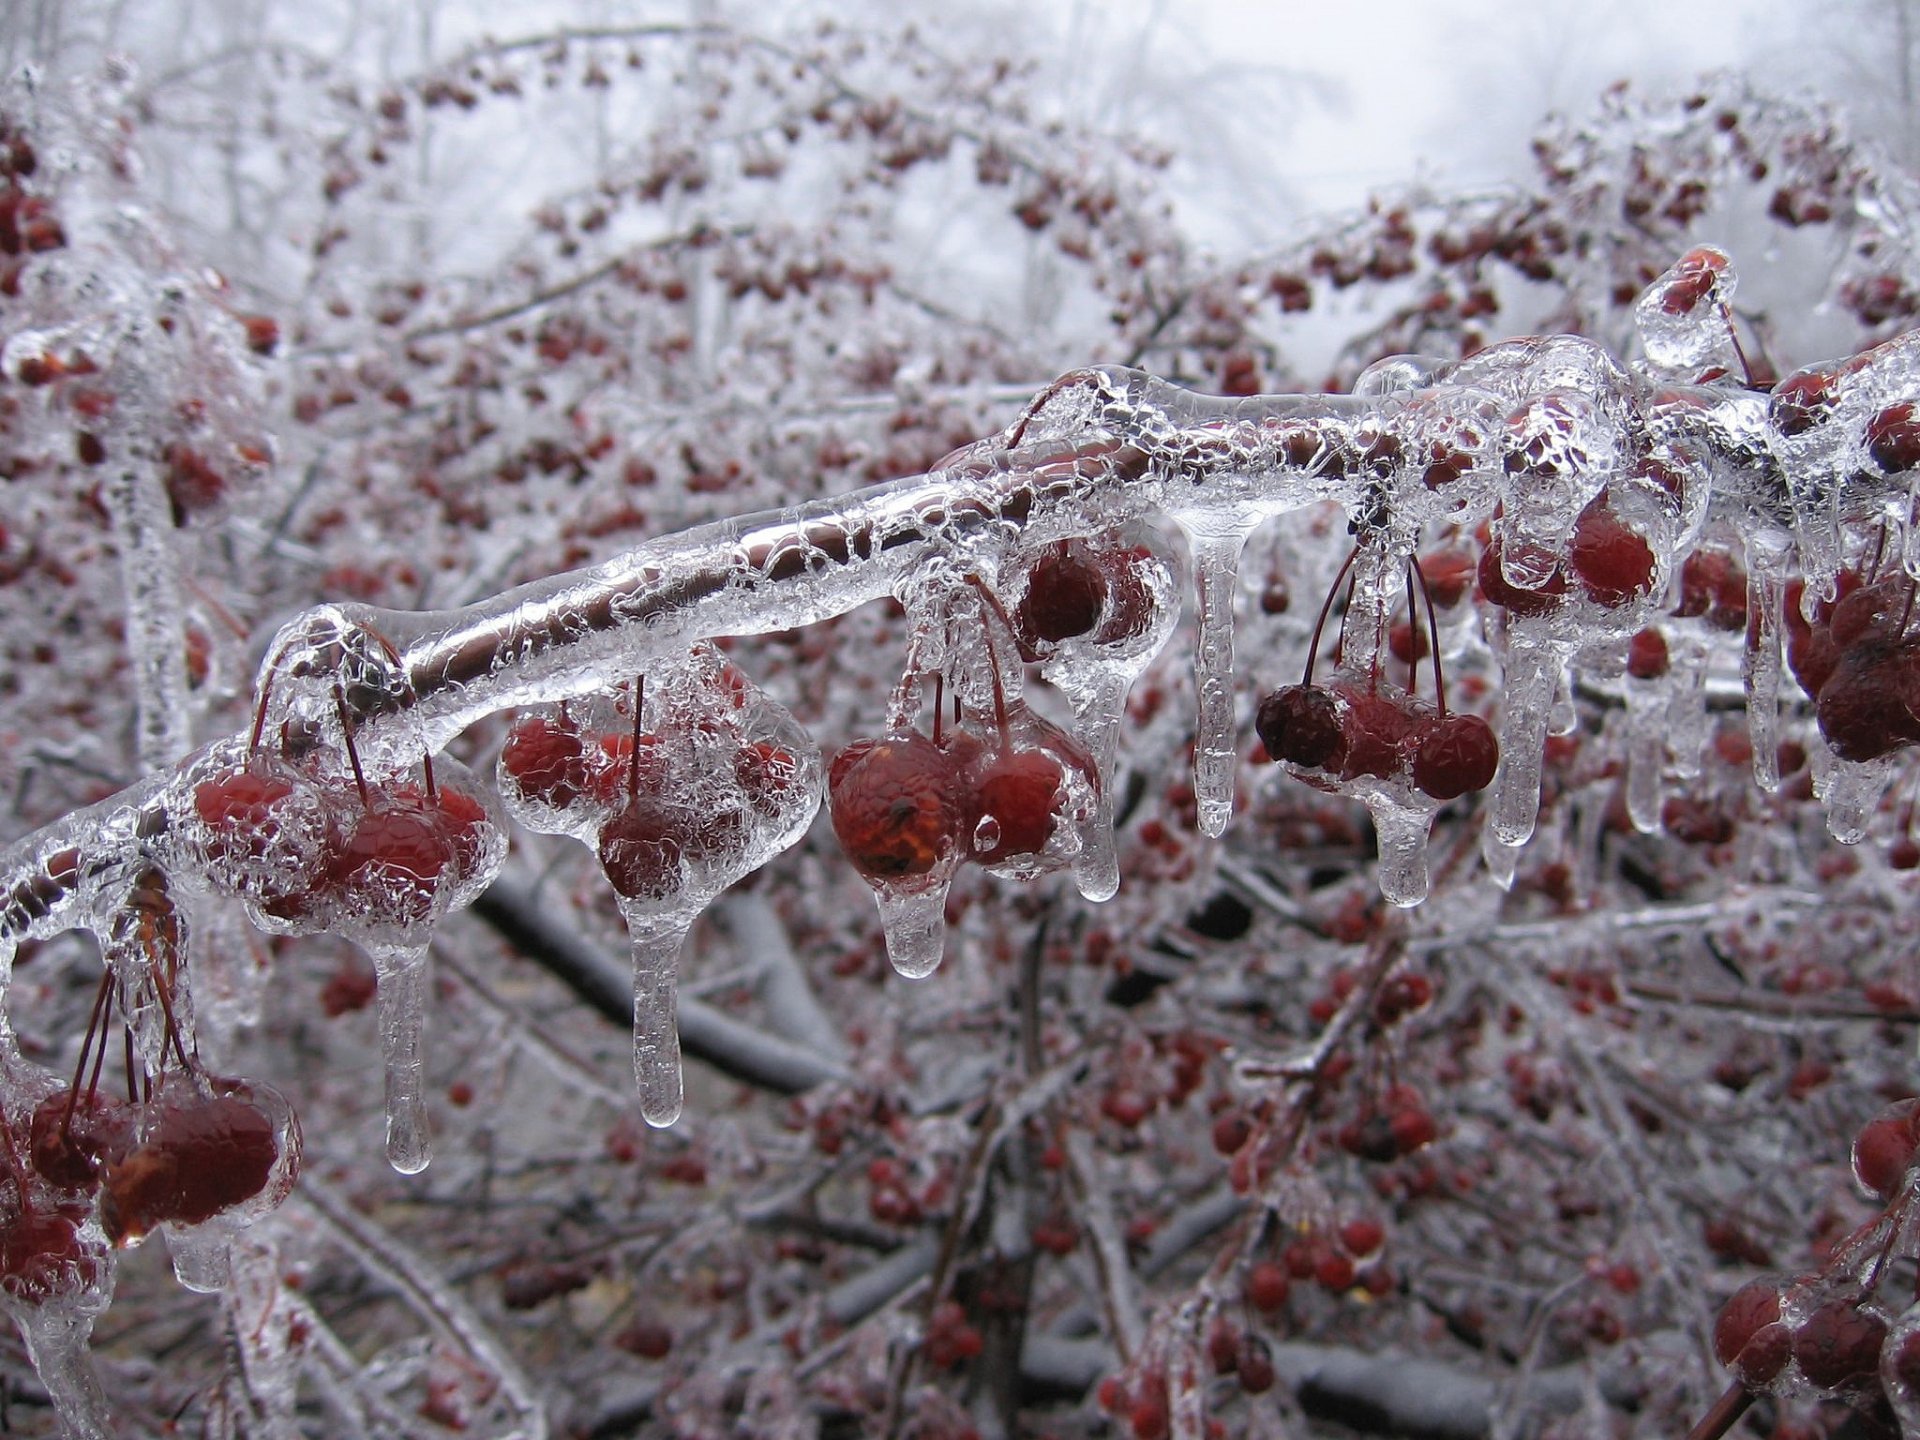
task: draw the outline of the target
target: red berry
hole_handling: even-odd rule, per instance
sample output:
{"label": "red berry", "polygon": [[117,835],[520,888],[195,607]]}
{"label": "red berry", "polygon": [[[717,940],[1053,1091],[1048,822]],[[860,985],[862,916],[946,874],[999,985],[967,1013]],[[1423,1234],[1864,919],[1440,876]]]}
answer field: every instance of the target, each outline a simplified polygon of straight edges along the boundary
{"label": "red berry", "polygon": [[1368,1217],[1350,1220],[1343,1224],[1339,1233],[1341,1242],[1348,1254],[1357,1259],[1363,1259],[1371,1256],[1383,1246],[1385,1238],[1384,1225],[1377,1219]]}
{"label": "red berry", "polygon": [[959,769],[953,757],[916,731],[854,742],[837,756],[829,772],[830,815],[836,836],[854,867],[870,881],[906,879],[926,875],[958,856],[965,831],[965,806]]}
{"label": "red berry", "polygon": [[1920,741],[1920,720],[1903,700],[1901,680],[1913,661],[1903,654],[1876,647],[1870,651],[1845,651],[1820,691],[1815,710],[1819,728],[1836,755],[1848,761],[1866,762]]}
{"label": "red berry", "polygon": [[1350,1256],[1329,1249],[1324,1251],[1316,1258],[1314,1277],[1323,1288],[1336,1293],[1347,1291],[1353,1286],[1357,1272],[1353,1260]]}
{"label": "red berry", "polygon": [[1366,775],[1385,780],[1397,779],[1404,769],[1406,748],[1419,720],[1397,696],[1371,689],[1348,688],[1341,692],[1347,708],[1343,723],[1344,749],[1339,772],[1344,780]]}
{"label": "red berry", "polygon": [[1868,423],[1865,436],[1869,455],[1880,469],[1889,473],[1900,473],[1920,466],[1920,407],[1912,402],[1903,402],[1888,407],[1875,414]]}
{"label": "red berry", "polygon": [[1245,1284],[1246,1299],[1257,1309],[1266,1314],[1276,1313],[1285,1306],[1290,1292],[1291,1283],[1286,1269],[1274,1261],[1261,1261],[1252,1266],[1248,1272]]}
{"label": "red berry", "polygon": [[1889,1200],[1900,1188],[1916,1159],[1916,1149],[1920,1147],[1920,1101],[1909,1099],[1891,1105],[1863,1127],[1854,1140],[1851,1157],[1855,1178],[1868,1193],[1882,1200]]}
{"label": "red berry", "polygon": [[1715,250],[1702,247],[1687,252],[1663,277],[1658,290],[1660,310],[1667,315],[1676,317],[1688,315],[1714,294],[1718,278],[1728,264],[1727,256]]}
{"label": "red berry", "polygon": [[1716,547],[1695,549],[1682,564],[1680,578],[1680,600],[1673,613],[1681,617],[1706,617],[1709,625],[1725,633],[1742,633],[1747,625],[1747,577],[1741,564],[1726,550]]}
{"label": "red berry", "polygon": [[1215,1373],[1224,1375],[1235,1373],[1238,1365],[1241,1346],[1241,1334],[1235,1327],[1223,1319],[1215,1321],[1208,1338],[1208,1354]]}
{"label": "red berry", "polygon": [[636,1320],[615,1336],[613,1343],[617,1348],[644,1359],[657,1360],[665,1358],[672,1350],[673,1334],[669,1328],[656,1322],[645,1320]]}
{"label": "red berry", "polygon": [[1538,616],[1552,613],[1565,603],[1568,589],[1568,581],[1563,568],[1556,568],[1540,586],[1522,589],[1506,580],[1501,557],[1501,541],[1495,537],[1482,553],[1478,566],[1477,577],[1481,594],[1491,604],[1520,616]]}
{"label": "red berry", "polygon": [[1256,731],[1271,758],[1309,769],[1331,769],[1338,765],[1345,748],[1345,734],[1338,705],[1331,691],[1321,686],[1289,685],[1273,691],[1260,702],[1256,717]]}
{"label": "red berry", "polygon": [[350,909],[372,908],[379,920],[404,925],[425,921],[433,912],[443,881],[454,864],[455,852],[448,833],[433,810],[412,797],[376,796],[374,805],[360,813],[327,865],[327,879]]}
{"label": "red berry", "polygon": [[63,1207],[54,1211],[20,1208],[0,1228],[0,1291],[19,1303],[39,1305],[91,1289],[98,1282],[102,1256],[82,1239],[79,1228],[86,1212]]}
{"label": "red berry", "polygon": [[584,741],[576,729],[564,722],[536,716],[521,720],[513,727],[501,752],[499,764],[502,775],[511,780],[510,788],[526,799],[555,810],[569,809],[589,787],[589,770]]}
{"label": "red berry", "polygon": [[1878,1317],[1860,1309],[1855,1299],[1836,1298],[1821,1305],[1801,1323],[1793,1338],[1793,1354],[1807,1380],[1821,1389],[1836,1390],[1852,1382],[1868,1379],[1877,1373],[1880,1351],[1886,1335],[1886,1326]]}
{"label": "red berry", "polygon": [[697,819],[689,810],[646,792],[631,798],[599,831],[599,861],[616,894],[630,900],[669,900],[685,888],[685,877],[680,865],[690,852],[702,850]]}
{"label": "red berry", "polygon": [[735,777],[749,805],[755,813],[765,818],[775,818],[785,809],[800,778],[800,763],[790,751],[771,742],[762,741],[745,744],[735,756]]}
{"label": "red berry", "polygon": [[140,1146],[106,1171],[101,1217],[106,1233],[116,1244],[137,1240],[161,1223],[199,1224],[256,1196],[265,1188],[280,1154],[273,1121],[259,1103],[238,1093],[160,1100]]}
{"label": "red berry", "polygon": [[1790,1351],[1790,1337],[1783,1322],[1780,1290],[1773,1281],[1753,1280],[1736,1292],[1720,1313],[1713,1332],[1714,1357],[1749,1388],[1760,1388],[1773,1380],[1786,1365]]}
{"label": "red berry", "polygon": [[1651,591],[1657,563],[1646,539],[1625,525],[1614,512],[1604,489],[1576,519],[1567,558],[1582,589],[1593,602],[1607,608],[1618,608],[1645,597]]}
{"label": "red berry", "polygon": [[1825,421],[1830,415],[1838,397],[1838,376],[1830,370],[1815,368],[1800,371],[1776,383],[1769,401],[1769,418],[1774,427],[1784,436],[1796,436]]}
{"label": "red berry", "polygon": [[1091,632],[1100,620],[1109,587],[1099,567],[1079,543],[1062,540],[1048,549],[1029,571],[1027,590],[1012,616],[1023,653],[1030,659],[1038,658],[1045,646]]}
{"label": "red berry", "polygon": [[1636,679],[1649,680],[1660,678],[1668,672],[1670,661],[1668,645],[1661,631],[1652,626],[1635,633],[1628,642],[1626,669],[1629,675]]}
{"label": "red berry", "polygon": [[1215,1118],[1212,1128],[1212,1142],[1217,1152],[1224,1156],[1235,1155],[1251,1138],[1252,1126],[1244,1113],[1234,1108],[1223,1112]]}
{"label": "red berry", "polygon": [[207,858],[230,865],[262,860],[279,828],[274,811],[293,793],[294,783],[282,768],[263,757],[255,757],[245,768],[228,771],[196,786],[193,795],[194,812],[208,833],[202,839]]}
{"label": "red berry", "polygon": [[1237,1357],[1236,1369],[1241,1387],[1245,1393],[1256,1395],[1265,1393],[1272,1388],[1277,1378],[1271,1348],[1265,1337],[1249,1334],[1243,1337]]}
{"label": "red berry", "polygon": [[1068,764],[1073,765],[1091,784],[1095,774],[1093,762],[1075,741],[1050,725],[1042,726],[1038,745],[995,753],[983,770],[973,767],[968,833],[975,848],[973,858],[989,867],[1009,860],[1041,854],[1053,838],[1060,821]]}
{"label": "red berry", "polygon": [[102,1094],[75,1096],[63,1089],[45,1098],[32,1115],[29,1128],[29,1156],[33,1169],[45,1180],[59,1188],[91,1190],[98,1185],[104,1164],[121,1157],[131,1139],[131,1117],[124,1105]]}
{"label": "red berry", "polygon": [[1499,763],[1499,744],[1491,727],[1482,717],[1455,712],[1428,723],[1414,757],[1412,773],[1415,786],[1435,800],[1446,801],[1483,789],[1492,782]]}

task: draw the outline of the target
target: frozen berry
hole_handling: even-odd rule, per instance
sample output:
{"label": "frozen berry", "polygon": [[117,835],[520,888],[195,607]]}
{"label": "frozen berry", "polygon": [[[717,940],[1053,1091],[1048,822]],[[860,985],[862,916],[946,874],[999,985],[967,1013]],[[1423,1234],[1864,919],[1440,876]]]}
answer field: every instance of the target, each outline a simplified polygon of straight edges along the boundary
{"label": "frozen berry", "polygon": [[1901,473],[1920,466],[1920,407],[1912,402],[1902,402],[1883,409],[1872,417],[1866,428],[1866,441],[1869,455],[1880,469],[1889,473]]}
{"label": "frozen berry", "polygon": [[1714,1357],[1749,1388],[1758,1388],[1771,1382],[1787,1364],[1792,1340],[1782,1319],[1781,1293],[1775,1282],[1755,1279],[1734,1294],[1718,1316],[1713,1335]]}
{"label": "frozen berry", "polygon": [[1611,507],[1604,489],[1581,513],[1575,523],[1567,559],[1582,590],[1594,603],[1607,608],[1618,608],[1645,597],[1651,591],[1656,568],[1655,556],[1646,539],[1623,523]]}
{"label": "frozen berry", "polygon": [[854,867],[869,880],[899,880],[927,875],[959,854],[965,829],[965,804],[960,770],[952,756],[917,731],[854,742],[837,756],[829,771],[829,813],[836,836]]}
{"label": "frozen berry", "polygon": [[107,1167],[101,1215],[106,1234],[117,1244],[137,1241],[159,1224],[198,1225],[262,1193],[280,1156],[273,1120],[259,1103],[238,1093],[160,1100],[140,1145],[119,1162]]}
{"label": "frozen berry", "polygon": [[1415,785],[1424,793],[1440,802],[1483,789],[1491,783],[1499,765],[1499,745],[1491,726],[1480,716],[1456,713],[1437,718],[1427,726],[1414,756],[1412,773]]}
{"label": "frozen berry", "polygon": [[1261,701],[1256,716],[1256,730],[1271,759],[1310,769],[1331,769],[1337,766],[1346,745],[1339,707],[1331,691],[1315,685],[1289,685],[1272,692]]}
{"label": "frozen berry", "polygon": [[501,752],[499,766],[507,790],[553,810],[566,810],[576,803],[589,785],[589,769],[584,742],[577,730],[564,722],[537,716],[521,720],[513,727]]}
{"label": "frozen berry", "polygon": [[1064,540],[1049,548],[1029,571],[1027,590],[1013,617],[1023,653],[1032,659],[1047,645],[1090,633],[1099,622],[1106,601],[1107,583],[1098,566],[1082,545]]}
{"label": "frozen berry", "polygon": [[1628,642],[1626,669],[1629,675],[1638,680],[1653,680],[1665,675],[1670,667],[1669,647],[1660,629],[1649,627],[1636,632]]}
{"label": "frozen berry", "polygon": [[1861,1309],[1853,1299],[1836,1297],[1815,1309],[1799,1326],[1793,1337],[1793,1354],[1807,1380],[1818,1388],[1833,1390],[1871,1378],[1878,1372],[1880,1351],[1886,1335],[1886,1324],[1874,1315]]}
{"label": "frozen berry", "polygon": [[1906,1099],[1889,1106],[1860,1130],[1853,1143],[1851,1157],[1854,1174],[1863,1189],[1880,1200],[1889,1200],[1900,1188],[1920,1149],[1920,1101]]}

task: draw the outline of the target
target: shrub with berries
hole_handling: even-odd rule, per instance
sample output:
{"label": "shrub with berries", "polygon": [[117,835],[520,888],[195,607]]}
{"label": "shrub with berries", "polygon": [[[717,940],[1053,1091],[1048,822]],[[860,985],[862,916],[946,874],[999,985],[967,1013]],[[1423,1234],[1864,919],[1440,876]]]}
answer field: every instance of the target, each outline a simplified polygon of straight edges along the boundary
{"label": "shrub with berries", "polygon": [[[322,1434],[1231,1434],[1272,1428],[1718,1435],[1846,1414],[1862,1433],[1920,1433],[1912,1074],[1920,460],[1920,285],[1907,184],[1820,114],[1722,80],[1664,102],[1623,91],[1540,135],[1535,180],[1501,196],[1395,195],[1254,257],[1210,258],[1182,235],[1158,148],[1058,123],[1039,73],[899,30],[728,14],[652,21],[489,41],[360,74],[354,44],[219,53],[185,33],[187,64],[31,75],[0,97],[0,948],[0,1297],[27,1356],[0,1357],[15,1422],[43,1393],[69,1429]],[[994,298],[932,294],[901,194],[969,197],[927,208],[983,252],[1029,255],[1060,319],[1043,337]],[[1749,223],[1815,238],[1833,273],[1817,342],[1769,280],[1702,239]],[[540,146],[537,202],[501,263],[470,262],[517,209],[451,187],[508,170],[518,140]],[[1293,325],[1338,294],[1372,318],[1325,376],[1298,373]],[[589,113],[609,145],[555,144]]]}

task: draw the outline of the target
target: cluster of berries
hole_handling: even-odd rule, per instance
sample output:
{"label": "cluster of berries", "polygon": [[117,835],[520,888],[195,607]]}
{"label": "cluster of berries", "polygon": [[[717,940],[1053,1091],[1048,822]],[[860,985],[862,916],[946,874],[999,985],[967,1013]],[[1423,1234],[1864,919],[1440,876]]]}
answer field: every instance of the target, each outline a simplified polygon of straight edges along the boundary
{"label": "cluster of berries", "polygon": [[1083,744],[1009,694],[993,635],[997,629],[1010,634],[1023,660],[1043,663],[1072,648],[1124,652],[1155,629],[1163,601],[1154,578],[1158,560],[1145,548],[1062,541],[1041,552],[1025,572],[1022,595],[1009,613],[978,577],[971,580],[989,636],[987,654],[994,726],[983,734],[958,724],[943,727],[937,706],[932,737],[903,725],[885,735],[855,740],[834,758],[827,778],[834,833],[854,867],[877,888],[911,892],[945,884],[959,864],[973,862],[999,874],[1025,879],[1061,867],[1078,854],[1097,806],[1102,784],[1098,764]]}
{"label": "cluster of berries", "polygon": [[603,696],[520,719],[499,755],[498,780],[511,812],[532,830],[573,835],[594,848],[607,878],[624,905],[648,908],[698,906],[804,832],[818,802],[818,761],[802,729],[712,647],[701,646],[682,667],[660,675],[650,693],[639,680],[628,697]]}
{"label": "cluster of berries", "polygon": [[1831,749],[1844,761],[1868,762],[1920,741],[1920,635],[1914,631],[1915,581],[1897,566],[1885,574],[1874,564],[1864,572],[1850,568],[1839,573],[1833,598],[1815,603],[1811,619],[1803,612],[1804,588],[1799,581],[1789,585],[1785,607],[1788,664],[1802,687],[1815,700],[1817,724]]}
{"label": "cluster of berries", "polygon": [[478,894],[495,874],[505,851],[505,832],[485,790],[453,760],[423,761],[419,779],[366,777],[349,743],[353,774],[344,778],[255,743],[226,742],[212,747],[185,775],[189,795],[176,836],[193,872],[243,902],[255,924],[269,931],[294,934],[334,931],[373,947],[422,944],[435,919]]}
{"label": "cluster of berries", "polygon": [[[1438,704],[1431,707],[1381,676],[1382,661],[1377,652],[1363,674],[1343,673],[1329,684],[1314,684],[1313,668],[1332,598],[1330,594],[1313,633],[1303,683],[1280,687],[1262,698],[1256,713],[1256,731],[1270,759],[1286,764],[1310,779],[1347,784],[1365,777],[1414,789],[1436,802],[1444,802],[1489,786],[1498,767],[1499,747],[1491,726],[1480,716],[1447,710],[1437,621],[1429,597],[1425,635],[1410,626],[1405,644],[1409,657],[1431,656]],[[1410,576],[1424,592],[1426,582],[1418,560],[1409,564]],[[1353,568],[1351,555],[1343,571]]]}

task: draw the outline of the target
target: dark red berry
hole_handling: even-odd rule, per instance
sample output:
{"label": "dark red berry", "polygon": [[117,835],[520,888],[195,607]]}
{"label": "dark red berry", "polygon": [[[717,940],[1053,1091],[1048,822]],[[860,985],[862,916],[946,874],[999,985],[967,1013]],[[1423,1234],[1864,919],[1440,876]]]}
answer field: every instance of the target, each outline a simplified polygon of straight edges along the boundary
{"label": "dark red berry", "polygon": [[64,1207],[54,1210],[20,1208],[0,1226],[0,1291],[19,1303],[39,1305],[91,1289],[99,1280],[102,1255],[84,1242],[79,1229],[86,1217],[84,1210]]}
{"label": "dark red berry", "polygon": [[1863,1127],[1854,1140],[1851,1156],[1855,1177],[1866,1191],[1883,1201],[1891,1199],[1901,1186],[1920,1149],[1920,1102],[1909,1098],[1891,1105]]}
{"label": "dark red berry", "polygon": [[1666,675],[1670,665],[1669,647],[1660,629],[1649,627],[1635,633],[1628,642],[1626,669],[1629,675],[1638,680],[1653,680]]}
{"label": "dark red berry", "polygon": [[1769,400],[1769,419],[1777,431],[1789,437],[1801,434],[1826,420],[1831,414],[1838,397],[1838,377],[1831,369],[1815,368],[1801,371],[1787,377],[1775,385]]}
{"label": "dark red berry", "polygon": [[273,1123],[261,1105],[237,1093],[161,1100],[139,1147],[106,1170],[101,1216],[107,1235],[117,1244],[137,1240],[161,1223],[197,1225],[258,1195],[265,1188],[280,1154]]}
{"label": "dark red berry", "polygon": [[1879,411],[1868,422],[1865,436],[1869,455],[1880,469],[1888,473],[1901,473],[1920,465],[1920,407],[1912,402],[1901,402]]}
{"label": "dark red berry", "polygon": [[620,1349],[644,1359],[657,1360],[665,1358],[672,1350],[673,1334],[669,1328],[656,1322],[645,1320],[636,1320],[614,1336],[613,1344]]}
{"label": "dark red berry", "polygon": [[1674,265],[1663,279],[1657,292],[1661,311],[1667,315],[1677,317],[1690,314],[1714,293],[1716,282],[1728,263],[1726,255],[1704,246],[1688,252]]}
{"label": "dark red berry", "polygon": [[577,730],[563,722],[537,716],[521,720],[513,727],[501,752],[500,769],[524,798],[555,810],[566,810],[576,803],[589,785],[589,769],[584,742]]}
{"label": "dark red berry", "polygon": [[1245,1284],[1246,1299],[1257,1309],[1266,1314],[1276,1313],[1285,1306],[1291,1289],[1291,1281],[1285,1268],[1275,1261],[1261,1261],[1252,1266],[1248,1272]]}
{"label": "dark red berry", "polygon": [[1236,1372],[1244,1393],[1256,1395],[1265,1393],[1272,1388],[1277,1378],[1271,1348],[1265,1337],[1249,1334],[1243,1337],[1236,1360]]}
{"label": "dark red berry", "polygon": [[122,1156],[131,1138],[131,1116],[124,1105],[103,1094],[74,1096],[64,1089],[47,1097],[35,1110],[29,1125],[29,1158],[35,1172],[51,1184],[61,1188],[91,1190],[97,1186],[105,1164]]}
{"label": "dark red berry", "polygon": [[1807,1380],[1818,1388],[1834,1390],[1877,1374],[1880,1351],[1886,1335],[1886,1324],[1876,1316],[1861,1309],[1852,1298],[1834,1298],[1817,1307],[1799,1326],[1793,1338],[1793,1354]]}
{"label": "dark red berry", "polygon": [[855,868],[869,880],[909,879],[930,873],[959,854],[965,832],[965,806],[961,774],[954,758],[917,731],[856,742],[837,755],[829,774],[829,810],[836,837]]}
{"label": "dark red berry", "polygon": [[1607,608],[1618,608],[1645,597],[1652,589],[1657,560],[1646,539],[1623,523],[1612,509],[1607,492],[1603,490],[1581,513],[1575,523],[1567,559],[1581,588],[1593,602]]}
{"label": "dark red berry", "polygon": [[1261,701],[1256,716],[1256,731],[1271,758],[1309,769],[1333,769],[1338,765],[1346,744],[1339,706],[1330,690],[1314,685],[1291,685],[1275,690]]}
{"label": "dark red berry", "polygon": [[1015,629],[1027,658],[1034,658],[1043,646],[1090,633],[1100,620],[1109,587],[1097,564],[1081,544],[1064,540],[1049,548],[1030,570],[1027,589],[1014,614]]}
{"label": "dark red berry", "polygon": [[1489,603],[1518,616],[1538,616],[1552,613],[1566,603],[1569,584],[1563,568],[1556,568],[1540,586],[1522,589],[1506,580],[1501,557],[1501,542],[1496,538],[1489,543],[1480,558],[1477,575],[1480,592]]}
{"label": "dark red berry", "polygon": [[1719,1314],[1713,1334],[1714,1357],[1749,1388],[1758,1388],[1771,1382],[1785,1366],[1791,1353],[1791,1336],[1782,1321],[1781,1293],[1776,1283],[1766,1280],[1753,1280],[1736,1292]]}
{"label": "dark red berry", "polygon": [[1490,725],[1480,716],[1456,713],[1434,719],[1426,728],[1414,757],[1412,774],[1416,787],[1432,798],[1443,802],[1483,789],[1493,781],[1499,762],[1499,744]]}

